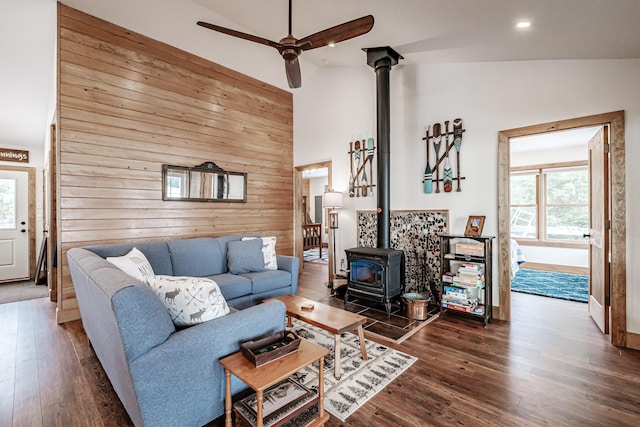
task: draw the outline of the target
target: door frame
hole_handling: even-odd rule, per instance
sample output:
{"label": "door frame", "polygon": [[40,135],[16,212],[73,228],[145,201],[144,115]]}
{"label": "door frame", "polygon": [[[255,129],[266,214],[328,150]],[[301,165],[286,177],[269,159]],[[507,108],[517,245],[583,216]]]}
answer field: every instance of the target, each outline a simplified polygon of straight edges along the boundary
{"label": "door frame", "polygon": [[[302,219],[303,212],[302,201],[303,192],[302,177],[303,171],[312,169],[327,168],[328,173],[327,178],[327,188],[332,189],[332,160],[296,166],[294,174],[294,255],[300,259],[300,265],[303,266],[304,254]],[[328,272],[327,282],[331,282],[333,275],[333,254],[331,249],[333,246],[333,240],[332,233],[328,233],[328,251],[329,255],[328,262],[329,267]],[[302,267],[299,272],[302,273]]]}
{"label": "door frame", "polygon": [[27,172],[28,176],[28,221],[29,225],[28,238],[29,266],[28,277],[29,280],[33,279],[33,275],[36,263],[35,254],[35,246],[36,232],[35,219],[36,215],[35,190],[36,181],[35,176],[35,167],[25,167],[4,165],[0,165],[0,170],[24,172]]}
{"label": "door frame", "polygon": [[610,189],[615,187],[616,191],[610,191],[611,227],[610,258],[610,338],[613,345],[627,347],[626,315],[626,183],[625,160],[625,129],[624,110],[612,112],[546,123],[506,130],[498,131],[498,255],[499,309],[493,314],[497,319],[509,321],[511,316],[510,212],[509,178],[510,174],[510,138],[585,127],[609,126],[610,155],[609,164]]}

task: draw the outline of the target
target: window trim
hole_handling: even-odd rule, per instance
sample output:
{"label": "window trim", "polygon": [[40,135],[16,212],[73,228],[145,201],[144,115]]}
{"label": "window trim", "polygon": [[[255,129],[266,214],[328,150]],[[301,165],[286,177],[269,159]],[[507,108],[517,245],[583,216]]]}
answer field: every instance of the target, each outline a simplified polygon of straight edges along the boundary
{"label": "window trim", "polygon": [[[588,242],[583,242],[567,240],[551,239],[546,238],[547,212],[547,206],[562,206],[558,204],[547,205],[546,199],[547,193],[547,174],[545,171],[561,169],[573,169],[583,167],[588,167],[588,160],[581,161],[563,162],[510,167],[509,179],[514,174],[523,173],[534,173],[536,180],[536,238],[509,237],[524,245],[552,247],[579,248],[589,248]],[[518,207],[530,207],[534,205],[513,205],[509,200],[509,208]],[[582,204],[576,205],[572,204],[568,204],[565,206],[585,206]]]}

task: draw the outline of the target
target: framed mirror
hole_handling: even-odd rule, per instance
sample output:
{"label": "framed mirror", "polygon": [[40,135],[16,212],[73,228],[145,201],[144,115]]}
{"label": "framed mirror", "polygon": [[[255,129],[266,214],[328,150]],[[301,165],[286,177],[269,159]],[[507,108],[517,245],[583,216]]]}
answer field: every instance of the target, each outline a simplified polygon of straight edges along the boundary
{"label": "framed mirror", "polygon": [[212,162],[206,162],[195,167],[179,166],[163,164],[163,200],[172,201],[242,202],[246,203],[247,174],[239,172],[229,172],[225,171]]}

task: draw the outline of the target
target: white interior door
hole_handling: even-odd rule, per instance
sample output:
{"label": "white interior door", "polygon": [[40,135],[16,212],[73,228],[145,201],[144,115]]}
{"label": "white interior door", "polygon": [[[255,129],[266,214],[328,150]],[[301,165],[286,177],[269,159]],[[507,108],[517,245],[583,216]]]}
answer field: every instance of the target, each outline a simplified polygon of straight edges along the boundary
{"label": "white interior door", "polygon": [[29,192],[28,185],[28,172],[8,170],[0,170],[0,281],[16,280],[29,278],[29,263],[28,196]]}
{"label": "white interior door", "polygon": [[589,313],[603,333],[609,333],[610,288],[609,279],[609,205],[609,195],[607,135],[607,128],[603,127],[589,142],[590,201],[589,255],[590,259],[589,280]]}

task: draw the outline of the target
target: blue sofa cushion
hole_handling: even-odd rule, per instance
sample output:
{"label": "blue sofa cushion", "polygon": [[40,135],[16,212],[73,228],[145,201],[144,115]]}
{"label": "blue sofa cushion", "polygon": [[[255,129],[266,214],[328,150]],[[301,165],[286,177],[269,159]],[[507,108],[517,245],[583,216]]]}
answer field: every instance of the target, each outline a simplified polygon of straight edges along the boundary
{"label": "blue sofa cushion", "polygon": [[173,268],[173,275],[178,276],[203,277],[225,273],[226,271],[226,265],[224,265],[223,249],[217,239],[213,238],[196,238],[192,239],[176,240],[167,242],[171,256],[171,261]]}
{"label": "blue sofa cushion", "polygon": [[[111,297],[111,304],[117,320],[127,359],[130,362],[151,349],[158,346],[167,340],[176,330],[166,309],[161,301],[147,285],[132,285],[119,290]],[[93,315],[96,313],[85,313]]]}
{"label": "blue sofa cushion", "polygon": [[154,274],[165,275],[173,275],[172,265],[169,250],[166,242],[142,242],[136,243],[95,246],[86,247],[85,249],[89,250],[103,258],[112,257],[117,257],[125,255],[135,247],[143,253],[152,267]]}
{"label": "blue sofa cushion", "polygon": [[264,261],[264,257],[262,251],[263,244],[262,239],[253,239],[242,241],[232,241],[227,244],[227,253],[228,271],[232,274],[241,274],[253,272],[260,272],[265,270]]}
{"label": "blue sofa cushion", "polygon": [[265,270],[267,271],[256,273],[250,273],[242,274],[242,277],[245,277],[251,280],[252,284],[252,293],[257,294],[285,287],[291,285],[291,273],[281,270]]}
{"label": "blue sofa cushion", "polygon": [[226,300],[230,300],[253,293],[252,292],[252,284],[250,279],[240,276],[226,273],[218,275],[210,276],[208,277],[215,281],[218,285],[222,294]]}

